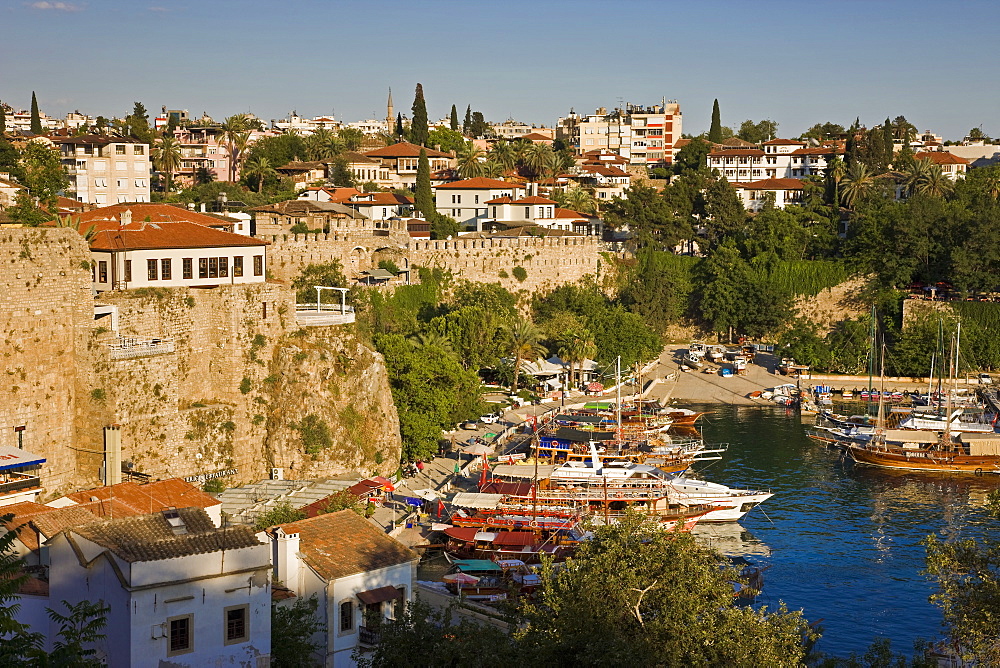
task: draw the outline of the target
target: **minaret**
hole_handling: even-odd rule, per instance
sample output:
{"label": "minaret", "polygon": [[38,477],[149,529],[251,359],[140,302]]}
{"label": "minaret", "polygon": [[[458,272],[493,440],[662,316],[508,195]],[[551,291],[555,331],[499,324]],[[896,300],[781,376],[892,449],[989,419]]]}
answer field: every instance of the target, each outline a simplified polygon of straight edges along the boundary
{"label": "minaret", "polygon": [[389,89],[387,105],[387,115],[386,117],[387,131],[390,135],[394,132],[395,118],[391,90],[391,86]]}

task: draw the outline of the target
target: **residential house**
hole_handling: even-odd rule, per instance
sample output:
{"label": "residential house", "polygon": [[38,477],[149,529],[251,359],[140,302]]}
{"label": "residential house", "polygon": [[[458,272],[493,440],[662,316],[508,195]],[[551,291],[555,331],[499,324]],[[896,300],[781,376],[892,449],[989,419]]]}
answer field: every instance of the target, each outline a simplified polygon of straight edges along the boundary
{"label": "residential house", "polygon": [[555,138],[564,141],[580,156],[589,151],[606,149],[627,159],[630,166],[649,168],[666,167],[670,165],[677,150],[674,145],[675,139],[680,139],[682,132],[682,116],[678,102],[663,100],[660,105],[645,106],[628,104],[622,109],[616,109],[609,113],[605,107],[598,108],[593,115],[579,115],[572,111],[567,117],[558,119]]}
{"label": "residential house", "polygon": [[546,231],[559,230],[568,233],[600,237],[603,233],[603,222],[597,217],[558,207],[556,201],[537,196],[522,197],[516,200],[505,196],[486,202],[489,214],[487,218],[481,221],[482,229],[494,232],[524,228],[539,228]]}
{"label": "residential house", "polygon": [[385,227],[382,223],[391,219],[406,216],[413,212],[414,204],[413,198],[388,192],[376,192],[372,193],[361,193],[353,196],[344,204],[362,214],[365,218],[374,222],[376,228]]}
{"label": "residential house", "polygon": [[[408,142],[400,142],[395,144],[365,152],[364,156],[370,159],[377,160],[383,169],[379,169],[379,178],[376,182],[380,187],[391,188],[414,188],[416,184],[416,175],[421,147]],[[457,161],[451,154],[431,149],[424,149],[427,155],[431,173],[454,168]]]}
{"label": "residential house", "polygon": [[196,507],[205,511],[216,526],[222,526],[222,502],[180,477],[141,484],[131,481],[122,482],[92,489],[74,492],[50,501],[47,505],[60,508],[81,507],[99,517],[107,517],[148,514],[174,507]]}
{"label": "residential house", "polygon": [[533,132],[533,127],[510,118],[498,124],[493,124],[490,126],[494,135],[500,139],[511,141],[524,138]]}
{"label": "residential house", "polygon": [[737,181],[742,182],[767,179],[801,179],[824,174],[829,159],[835,155],[843,154],[843,147],[838,143],[833,143],[823,146],[809,147],[803,142],[784,139],[777,139],[762,143],[762,149],[752,145],[729,146],[713,149],[706,158],[709,168],[717,171],[731,182]]}
{"label": "residential house", "polygon": [[322,631],[316,639],[321,647],[316,662],[331,668],[347,668],[355,665],[352,655],[357,648],[363,651],[378,644],[380,620],[394,618],[412,598],[419,556],[352,510],[343,510],[273,527],[265,532],[271,543],[274,578],[301,598],[317,597],[319,603],[317,614]]}
{"label": "residential house", "polygon": [[327,163],[319,161],[293,161],[274,169],[278,174],[291,179],[295,189],[301,189],[312,183],[325,180],[327,176]]}
{"label": "residential house", "polygon": [[953,153],[946,151],[928,151],[916,153],[914,157],[917,160],[928,160],[932,163],[939,166],[944,174],[952,180],[956,180],[961,177],[965,176],[969,167],[969,160]]}
{"label": "residential house", "polygon": [[12,179],[9,173],[5,172],[0,172],[0,211],[1,211],[15,204],[17,194],[26,188]]}
{"label": "residential house", "polygon": [[580,185],[592,191],[596,199],[609,201],[616,197],[626,197],[626,191],[631,185],[632,174],[615,165],[585,163],[579,167],[579,171],[575,179]]}
{"label": "residential house", "polygon": [[303,136],[307,136],[312,134],[317,130],[323,128],[327,130],[336,131],[342,124],[331,117],[321,116],[314,119],[310,119],[299,116],[296,111],[292,111],[286,119],[278,120],[271,119],[271,126],[286,133],[293,132]]}
{"label": "residential house", "polygon": [[371,229],[372,225],[361,213],[343,203],[298,199],[284,201],[251,209],[256,221],[256,231],[258,235],[285,234],[297,226],[310,231],[335,232],[339,230],[350,230]]}
{"label": "residential house", "polygon": [[270,653],[270,549],[246,526],[217,527],[202,508],[171,508],[161,512],[71,525],[45,541],[47,565],[41,578],[47,578],[47,587],[34,596],[22,598],[18,617],[45,635],[49,649],[59,626],[38,613],[46,607],[59,608],[62,600],[73,604],[83,601],[102,602],[109,606],[104,639],[96,643],[97,658],[112,666],[189,666],[226,665],[259,667],[268,665]]}
{"label": "residential house", "polygon": [[183,219],[183,211],[178,209],[177,221],[134,221],[130,209],[108,220],[84,221],[80,228],[82,233],[93,227],[96,232],[90,242],[94,287],[98,292],[146,287],[211,287],[221,285],[265,282],[267,241],[215,229]]}
{"label": "residential house", "polygon": [[769,197],[773,196],[774,206],[781,209],[790,204],[801,204],[803,198],[804,186],[802,179],[790,178],[770,178],[747,183],[736,182],[732,184],[746,209],[750,211],[758,211],[762,209]]}
{"label": "residential house", "polygon": [[355,151],[348,151],[340,156],[346,161],[347,169],[353,174],[356,181],[362,184],[368,182],[372,182],[378,184],[389,181],[389,169],[382,166],[382,162],[376,158],[370,157]]}
{"label": "residential house", "polygon": [[199,126],[177,127],[173,134],[180,144],[181,158],[180,169],[173,175],[174,179],[186,184],[193,184],[199,168],[204,168],[219,181],[226,181],[230,179],[230,158],[228,150],[222,138],[222,128],[218,126]]}
{"label": "residential house", "polygon": [[299,195],[298,199],[309,200],[320,202],[346,203],[353,196],[362,194],[362,191],[355,188],[326,186],[320,187],[308,187]]}
{"label": "residential house", "polygon": [[481,221],[491,217],[487,209],[487,202],[501,198],[519,199],[525,195],[525,187],[520,184],[482,177],[476,177],[442,184],[435,186],[435,203],[437,211],[442,214],[454,218],[461,226],[476,231],[482,231]]}
{"label": "residential house", "polygon": [[61,154],[62,165],[66,168],[70,181],[69,190],[74,191],[77,201],[100,205],[120,203],[149,202],[151,166],[150,159],[150,146],[130,138],[100,135],[83,135],[79,136],[55,136],[50,138]]}

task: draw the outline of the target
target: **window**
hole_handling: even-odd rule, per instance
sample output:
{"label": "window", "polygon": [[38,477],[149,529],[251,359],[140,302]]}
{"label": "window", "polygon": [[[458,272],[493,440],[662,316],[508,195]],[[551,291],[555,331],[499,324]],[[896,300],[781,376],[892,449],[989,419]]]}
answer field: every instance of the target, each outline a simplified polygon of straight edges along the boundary
{"label": "window", "polygon": [[405,612],[406,602],[406,587],[397,587],[397,591],[399,592],[399,597],[394,602],[393,610],[392,611],[393,619],[402,619]]}
{"label": "window", "polygon": [[126,171],[127,169],[127,165],[126,161],[116,161],[115,164],[115,170],[118,171]]}
{"label": "window", "polygon": [[525,208],[524,206],[524,215],[526,219],[530,219],[530,207],[526,206]]}
{"label": "window", "polygon": [[152,281],[157,279],[157,260],[153,259],[147,259],[147,268],[148,280]]}
{"label": "window", "polygon": [[243,277],[243,256],[233,256],[233,277]]}
{"label": "window", "polygon": [[125,155],[126,151],[125,150],[125,146],[121,144],[115,145],[116,155]]}
{"label": "window", "polygon": [[248,625],[247,621],[248,613],[248,605],[240,605],[225,608],[225,645],[246,642],[249,638]]}
{"label": "window", "polygon": [[193,279],[193,263],[192,258],[182,258],[182,279]]}
{"label": "window", "polygon": [[479,204],[479,200],[480,196],[479,195],[475,195],[475,204]]}
{"label": "window", "polygon": [[95,178],[94,182],[95,186],[95,187],[102,188],[107,187],[107,179],[105,178]]}
{"label": "window", "polygon": [[97,205],[98,204],[106,204],[107,202],[107,195],[102,193],[98,193],[95,197]]}
{"label": "window", "polygon": [[263,255],[255,255],[253,259],[254,275],[259,276],[263,275]]}
{"label": "window", "polygon": [[107,169],[107,160],[95,160],[93,163],[93,168],[95,171],[102,172]]}
{"label": "window", "polygon": [[172,272],[171,271],[171,264],[172,262],[170,258],[161,259],[161,280],[170,280]]}
{"label": "window", "polygon": [[134,155],[144,155],[144,146],[142,145],[136,144],[138,145],[134,145]]}
{"label": "window", "polygon": [[208,258],[199,258],[199,278],[208,278]]}
{"label": "window", "polygon": [[135,179],[135,187],[138,188],[142,188],[146,187],[146,180],[144,179]]}
{"label": "window", "polygon": [[222,257],[218,259],[219,265],[219,277],[227,278],[229,274],[228,269],[228,257]]}
{"label": "window", "polygon": [[187,653],[193,651],[193,615],[185,615],[167,619],[168,633],[168,649],[167,656],[172,656]]}
{"label": "window", "polygon": [[352,601],[345,601],[340,604],[340,608],[339,612],[340,616],[339,628],[341,633],[349,632],[353,630],[354,626],[354,607]]}
{"label": "window", "polygon": [[128,187],[128,179],[118,179],[117,178],[116,183],[117,188],[122,189],[124,189]]}
{"label": "window", "polygon": [[107,283],[108,264],[107,261],[98,261],[98,274],[100,283]]}
{"label": "window", "polygon": [[125,282],[130,282],[132,279],[132,260],[124,260],[124,278]]}
{"label": "window", "polygon": [[219,274],[219,265],[218,258],[213,257],[208,259],[208,278],[218,278]]}

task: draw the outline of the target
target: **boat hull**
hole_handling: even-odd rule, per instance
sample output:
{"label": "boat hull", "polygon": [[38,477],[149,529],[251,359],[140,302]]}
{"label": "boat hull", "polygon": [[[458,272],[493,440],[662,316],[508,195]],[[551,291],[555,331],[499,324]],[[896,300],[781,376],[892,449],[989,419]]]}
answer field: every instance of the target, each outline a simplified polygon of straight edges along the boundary
{"label": "boat hull", "polygon": [[878,467],[905,470],[943,473],[1000,474],[1000,456],[976,456],[919,450],[909,452],[892,450],[880,450],[850,445],[846,449],[854,461],[861,464]]}

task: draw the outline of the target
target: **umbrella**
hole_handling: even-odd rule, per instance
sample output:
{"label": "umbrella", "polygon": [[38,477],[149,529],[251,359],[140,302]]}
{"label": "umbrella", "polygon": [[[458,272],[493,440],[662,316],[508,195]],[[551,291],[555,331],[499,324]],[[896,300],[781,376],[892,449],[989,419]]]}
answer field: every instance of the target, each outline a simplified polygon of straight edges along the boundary
{"label": "umbrella", "polygon": [[480,443],[476,443],[462,448],[463,453],[476,456],[481,455],[491,455],[494,451],[494,447],[492,446]]}
{"label": "umbrella", "polygon": [[480,578],[459,572],[443,576],[442,579],[445,582],[460,584],[477,584]]}
{"label": "umbrella", "polygon": [[434,490],[423,488],[424,489],[413,490],[412,493],[415,496],[423,499],[428,501],[432,501],[438,499],[438,494]]}
{"label": "umbrella", "polygon": [[598,382],[592,382],[587,385],[587,390],[591,392],[603,392],[604,388],[603,384]]}

